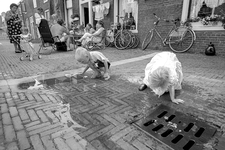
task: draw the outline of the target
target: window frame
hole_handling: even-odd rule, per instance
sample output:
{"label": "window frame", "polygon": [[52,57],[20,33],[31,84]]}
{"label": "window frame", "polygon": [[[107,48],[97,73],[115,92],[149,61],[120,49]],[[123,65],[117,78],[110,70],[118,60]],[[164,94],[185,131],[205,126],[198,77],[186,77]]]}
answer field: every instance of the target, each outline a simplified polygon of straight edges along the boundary
{"label": "window frame", "polygon": [[[48,9],[44,11],[45,18],[46,20],[50,20],[50,14],[49,9]],[[48,19],[47,17],[46,13],[47,14],[48,12]]]}
{"label": "window frame", "polygon": [[[200,25],[200,22],[198,26],[197,24],[199,23],[192,23],[191,21],[192,29],[195,31],[216,31],[225,30],[222,26],[208,26]],[[181,21],[184,22],[188,19],[189,11],[189,7],[191,0],[183,0],[182,14]]]}
{"label": "window frame", "polygon": [[36,8],[37,8],[37,0],[33,0],[33,7]]}
{"label": "window frame", "polygon": [[21,9],[22,13],[26,14],[27,13],[26,4],[25,2],[21,2]]}

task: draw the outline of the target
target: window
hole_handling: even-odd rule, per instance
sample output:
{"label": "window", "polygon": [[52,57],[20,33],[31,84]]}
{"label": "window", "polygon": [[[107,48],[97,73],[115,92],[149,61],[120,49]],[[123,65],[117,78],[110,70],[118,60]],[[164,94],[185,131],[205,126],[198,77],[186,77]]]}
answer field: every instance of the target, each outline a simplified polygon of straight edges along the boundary
{"label": "window", "polygon": [[50,15],[49,10],[45,10],[45,16],[46,20],[49,20],[50,19]]}
{"label": "window", "polygon": [[66,8],[72,8],[72,0],[66,0]]}
{"label": "window", "polygon": [[[135,32],[136,31],[137,33],[137,26],[138,22],[137,24],[138,18],[138,1],[134,0],[119,0],[119,16],[123,16],[124,17],[124,24],[126,28],[130,30]],[[119,22],[122,23],[123,23],[123,22],[120,18]]]}
{"label": "window", "polygon": [[36,0],[33,0],[33,5],[35,9],[37,7],[37,3]]}
{"label": "window", "polygon": [[[183,18],[183,22],[184,20],[188,20],[188,22],[190,22],[194,30],[224,30],[223,25],[225,22],[225,0],[184,0],[183,8],[183,12],[182,16],[185,16],[186,13],[186,18]],[[186,2],[186,7],[185,5]]]}
{"label": "window", "polygon": [[43,3],[45,3],[49,0],[43,0]]}

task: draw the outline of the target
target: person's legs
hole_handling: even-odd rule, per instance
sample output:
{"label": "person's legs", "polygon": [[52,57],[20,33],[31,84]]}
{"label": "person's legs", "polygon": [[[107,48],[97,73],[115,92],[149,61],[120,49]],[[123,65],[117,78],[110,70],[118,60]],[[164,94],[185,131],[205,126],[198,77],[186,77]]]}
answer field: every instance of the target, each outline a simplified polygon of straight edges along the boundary
{"label": "person's legs", "polygon": [[71,50],[70,45],[70,37],[68,35],[64,35],[60,40],[60,42],[66,42],[67,47],[67,51],[70,50]]}
{"label": "person's legs", "polygon": [[18,48],[22,53],[23,50],[21,48],[20,44],[17,44]]}
{"label": "person's legs", "polygon": [[72,47],[70,47],[70,38],[67,34],[66,39],[67,50],[72,50]]}
{"label": "person's legs", "polygon": [[13,43],[15,50],[16,53],[21,53],[22,52],[20,47],[19,44],[18,44],[15,42],[13,42]]}
{"label": "person's legs", "polygon": [[79,40],[76,41],[82,42],[82,40],[87,39],[85,38],[89,37],[93,35],[89,33],[85,33]]}
{"label": "person's legs", "polygon": [[101,77],[101,72],[96,66],[92,65],[88,66],[94,71],[93,75],[90,77],[93,78]]}

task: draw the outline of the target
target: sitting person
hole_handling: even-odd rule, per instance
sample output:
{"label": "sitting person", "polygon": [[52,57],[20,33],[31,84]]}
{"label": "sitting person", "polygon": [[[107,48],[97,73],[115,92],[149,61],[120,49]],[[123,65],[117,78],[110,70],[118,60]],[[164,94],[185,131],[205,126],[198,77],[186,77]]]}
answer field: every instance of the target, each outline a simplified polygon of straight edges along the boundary
{"label": "sitting person", "polygon": [[56,24],[52,25],[51,30],[50,28],[53,37],[58,36],[60,40],[61,41],[55,41],[58,42],[66,42],[67,48],[67,50],[71,50],[70,47],[70,43],[69,32],[66,28],[64,24],[64,23],[63,19],[58,19]]}
{"label": "sitting person", "polygon": [[76,27],[77,29],[80,24],[80,18],[78,14],[74,14],[72,15],[71,16],[72,21],[71,24],[71,28],[74,30]]}
{"label": "sitting person", "polygon": [[90,23],[88,23],[85,28],[84,31],[85,33],[89,33],[92,34],[96,31],[95,30]]}
{"label": "sitting person", "polygon": [[84,70],[81,75],[82,77],[86,71],[90,68],[94,71],[94,73],[91,78],[104,77],[105,80],[108,80],[110,77],[109,73],[110,63],[108,59],[100,52],[96,51],[90,52],[86,50],[86,49],[82,47],[78,47],[76,50],[75,57],[75,59],[79,62],[83,64],[87,64],[86,68]]}
{"label": "sitting person", "polygon": [[82,45],[85,46],[86,46],[86,44],[90,41],[94,41],[92,42],[97,43],[101,42],[101,41],[103,37],[103,36],[102,34],[105,29],[104,28],[104,23],[102,21],[98,21],[96,25],[97,32],[96,30],[93,34],[89,33],[85,33],[79,40],[76,41],[81,42],[82,42]]}
{"label": "sitting person", "polygon": [[181,64],[174,53],[168,52],[162,52],[157,54],[156,54],[147,65],[145,69],[145,76],[143,80],[144,85],[143,83],[139,88],[139,90],[142,91],[149,87],[153,90],[153,92],[159,96],[163,94],[167,91],[169,91],[170,95],[171,101],[177,104],[179,103],[183,103],[184,101],[180,99],[175,99],[175,90],[180,90],[182,89],[181,85],[183,78],[182,68]]}

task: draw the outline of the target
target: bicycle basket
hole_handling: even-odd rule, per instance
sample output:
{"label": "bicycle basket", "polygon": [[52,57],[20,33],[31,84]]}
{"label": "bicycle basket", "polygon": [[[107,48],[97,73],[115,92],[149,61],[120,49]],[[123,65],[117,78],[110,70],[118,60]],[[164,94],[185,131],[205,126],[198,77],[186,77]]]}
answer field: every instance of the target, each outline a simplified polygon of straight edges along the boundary
{"label": "bicycle basket", "polygon": [[179,27],[181,28],[178,28],[172,31],[169,36],[172,37],[183,37],[185,34],[187,30],[187,28],[183,27]]}

